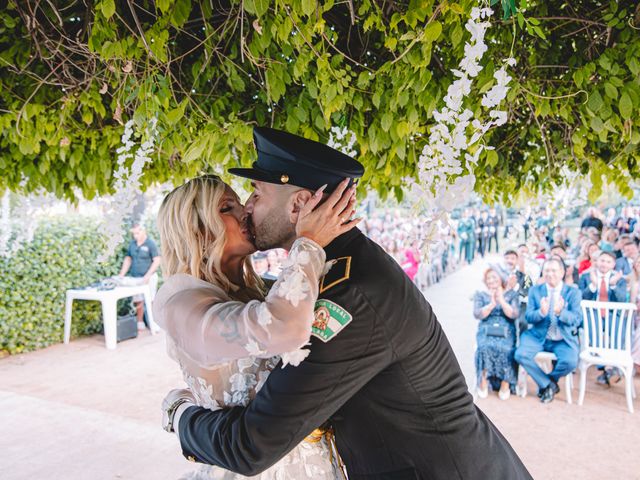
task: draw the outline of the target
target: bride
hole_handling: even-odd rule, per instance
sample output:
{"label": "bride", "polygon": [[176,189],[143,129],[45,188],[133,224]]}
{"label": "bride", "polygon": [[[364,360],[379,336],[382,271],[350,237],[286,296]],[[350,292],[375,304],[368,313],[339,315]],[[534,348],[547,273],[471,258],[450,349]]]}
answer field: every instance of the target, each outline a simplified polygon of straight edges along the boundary
{"label": "bride", "polygon": [[[156,295],[153,306],[156,322],[166,331],[169,355],[179,363],[186,382],[198,405],[212,409],[247,405],[264,383],[269,373],[282,358],[283,365],[297,366],[310,351],[303,348],[309,341],[320,279],[325,269],[324,246],[356,225],[357,221],[350,221],[355,200],[353,187],[347,190],[345,181],[319,206],[324,188],[319,189],[306,205],[297,205],[296,239],[280,275],[266,296],[264,285],[251,266],[250,255],[256,251],[240,200],[233,190],[216,176],[208,175],[195,178],[172,191],[163,201],[157,220],[161,240],[163,272],[167,279]],[[300,480],[306,478],[334,480],[343,476],[333,461],[333,451],[322,436],[313,436],[299,444],[287,456],[255,478],[262,480]],[[186,478],[235,480],[246,477],[212,466],[205,466]]]}

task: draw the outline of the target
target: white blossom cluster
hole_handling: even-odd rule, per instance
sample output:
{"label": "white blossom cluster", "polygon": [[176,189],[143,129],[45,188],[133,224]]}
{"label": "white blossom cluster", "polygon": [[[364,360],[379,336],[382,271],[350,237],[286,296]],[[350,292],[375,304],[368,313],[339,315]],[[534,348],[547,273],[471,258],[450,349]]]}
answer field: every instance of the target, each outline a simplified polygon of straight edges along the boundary
{"label": "white blossom cluster", "polygon": [[[118,156],[117,169],[114,174],[115,181],[114,186],[115,193],[111,198],[109,209],[105,212],[102,229],[106,244],[105,249],[99,257],[99,261],[104,262],[113,254],[124,238],[124,221],[131,213],[135,204],[136,196],[141,193],[140,180],[144,165],[152,160],[150,156],[154,149],[157,133],[157,118],[152,118],[144,131],[142,144],[133,153],[136,142],[132,139],[134,134],[133,120],[127,121],[121,140],[122,145],[117,149]],[[129,167],[128,162],[132,157],[133,161]]]}
{"label": "white blossom cluster", "polygon": [[356,135],[345,127],[340,128],[340,127],[335,126],[330,129],[329,140],[327,144],[330,147],[352,157],[356,157],[357,153],[354,147],[356,142]]}
{"label": "white blossom cluster", "polygon": [[[434,225],[422,234],[421,243],[427,254],[430,246],[441,239],[439,232],[447,231],[443,226],[449,225],[449,213],[456,206],[466,201],[473,192],[475,181],[473,169],[484,149],[489,150],[493,147],[478,144],[482,137],[491,127],[503,125],[507,120],[507,112],[496,109],[506,97],[511,79],[504,66],[494,73],[496,84],[481,97],[481,105],[489,110],[486,121],[478,120],[470,109],[463,107],[465,98],[470,95],[473,80],[482,69],[480,62],[487,49],[485,34],[490,24],[488,20],[493,13],[493,9],[474,7],[465,28],[472,35],[464,48],[464,56],[457,69],[451,69],[456,80],[450,85],[444,98],[445,107],[434,112],[435,125],[431,127],[427,143],[423,149],[418,161],[417,182],[413,179],[405,179],[405,183],[411,188],[410,196],[416,210],[430,212]],[[513,66],[516,60],[509,58],[506,63]]]}

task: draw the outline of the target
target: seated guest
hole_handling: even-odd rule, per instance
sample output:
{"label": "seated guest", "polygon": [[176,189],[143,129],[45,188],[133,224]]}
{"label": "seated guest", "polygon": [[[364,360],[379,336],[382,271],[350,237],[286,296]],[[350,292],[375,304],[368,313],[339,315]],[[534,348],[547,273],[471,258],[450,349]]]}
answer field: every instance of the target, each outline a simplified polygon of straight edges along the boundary
{"label": "seated guest", "polygon": [[552,246],[550,252],[552,257],[556,257],[560,258],[563,262],[565,266],[565,275],[564,280],[567,285],[573,286],[577,286],[579,279],[578,269],[573,265],[568,265],[568,256],[565,245],[561,244],[557,244]]}
{"label": "seated guest", "polygon": [[[565,285],[562,280],[565,274],[563,262],[556,258],[551,258],[544,263],[543,268],[544,284],[533,286],[529,291],[529,296],[525,318],[531,327],[521,335],[520,344],[515,353],[515,360],[521,364],[538,385],[540,398],[543,403],[551,402],[559,390],[558,379],[572,372],[576,368],[578,361],[579,347],[577,330],[581,323],[581,312],[580,307],[581,295],[579,290]],[[553,352],[557,358],[553,371],[547,375],[536,363],[535,356],[542,351]]]}
{"label": "seated guest", "polygon": [[624,275],[628,275],[632,271],[632,266],[635,260],[639,255],[639,249],[637,244],[632,240],[627,240],[622,247],[622,252],[623,256],[617,259],[615,265],[615,271],[621,271]]}
{"label": "seated guest", "polygon": [[621,271],[614,271],[616,261],[614,253],[608,252],[601,252],[595,262],[595,267],[580,277],[580,289],[582,293],[582,299],[587,300],[618,302],[625,302],[627,298],[627,283],[623,276]]}
{"label": "seated guest", "polygon": [[632,240],[631,236],[626,234],[621,234],[623,235],[619,235],[614,245],[614,252],[613,252],[616,256],[617,259],[623,257],[623,246],[630,240]]}
{"label": "seated guest", "polygon": [[487,288],[487,292],[476,292],[474,299],[474,315],[480,322],[477,333],[477,346],[475,361],[477,375],[478,393],[479,398],[486,398],[488,394],[488,386],[489,382],[496,385],[500,382],[499,393],[499,399],[508,400],[511,390],[515,385],[517,379],[513,356],[516,339],[514,320],[519,316],[519,303],[518,294],[512,290],[505,291],[501,276],[496,270],[488,269],[484,276],[484,281]]}
{"label": "seated guest", "polygon": [[604,251],[613,252],[615,244],[617,240],[618,235],[618,231],[613,228],[605,228],[603,234],[603,238],[599,244],[599,248]]}
{"label": "seated guest", "polygon": [[[640,312],[640,255],[634,262],[632,271],[627,278],[630,288],[630,297],[629,301],[636,304],[638,308],[638,312]],[[637,372],[640,373],[640,313],[636,313],[635,318],[635,327],[632,340],[632,355]]]}
{"label": "seated guest", "polygon": [[581,253],[577,260],[578,264],[578,271],[579,275],[581,275],[591,268],[593,262],[597,256],[599,249],[597,245],[589,240],[584,243],[582,248]]}

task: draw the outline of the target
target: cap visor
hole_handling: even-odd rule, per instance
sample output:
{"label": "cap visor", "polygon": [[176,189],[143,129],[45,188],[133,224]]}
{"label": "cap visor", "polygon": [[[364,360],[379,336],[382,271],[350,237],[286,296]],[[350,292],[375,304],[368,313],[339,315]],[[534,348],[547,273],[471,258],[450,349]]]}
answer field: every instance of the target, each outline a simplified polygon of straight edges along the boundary
{"label": "cap visor", "polygon": [[250,168],[230,168],[227,172],[233,175],[249,179],[267,182],[270,183],[278,183],[274,179],[273,175],[268,172],[263,171]]}

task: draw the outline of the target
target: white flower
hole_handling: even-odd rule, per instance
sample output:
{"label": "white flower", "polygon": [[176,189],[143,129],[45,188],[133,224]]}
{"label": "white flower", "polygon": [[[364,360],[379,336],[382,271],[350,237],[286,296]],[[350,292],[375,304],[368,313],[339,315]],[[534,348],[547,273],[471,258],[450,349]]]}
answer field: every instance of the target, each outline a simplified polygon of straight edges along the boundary
{"label": "white flower", "polygon": [[282,354],[282,368],[288,365],[297,366],[310,354],[310,350],[301,348],[296,350]]}
{"label": "white flower", "polygon": [[490,112],[490,116],[495,119],[493,123],[497,126],[500,126],[507,123],[508,115],[506,111],[495,111],[495,110]]}
{"label": "white flower", "polygon": [[470,77],[476,77],[482,68],[477,61],[469,57],[465,57],[461,62],[460,66],[465,69],[465,70]]}
{"label": "white flower", "polygon": [[247,386],[244,374],[240,373],[234,373],[229,379],[230,384],[231,382],[231,387],[232,391],[246,390]]}
{"label": "white flower", "polygon": [[323,268],[322,275],[326,275],[331,269],[335,264],[337,261],[335,260],[331,260],[326,262]]}
{"label": "white flower", "polygon": [[272,323],[272,316],[270,312],[267,304],[263,302],[258,307],[258,324],[264,327]]}
{"label": "white flower", "polygon": [[295,307],[297,307],[300,301],[305,299],[310,289],[306,276],[303,271],[293,271],[282,279],[279,283],[278,288],[278,295],[286,299]]}
{"label": "white flower", "polygon": [[261,349],[259,345],[255,340],[251,339],[250,338],[248,342],[244,347],[251,356],[258,356],[263,354],[267,352]]}

